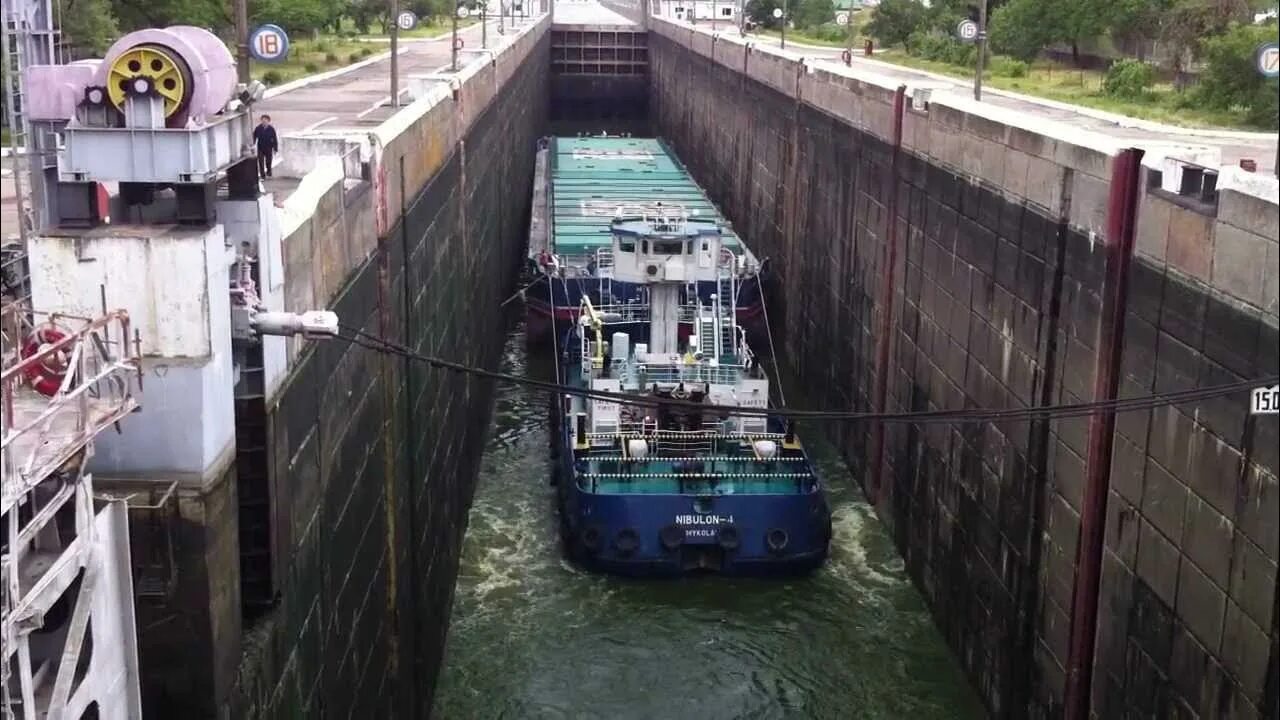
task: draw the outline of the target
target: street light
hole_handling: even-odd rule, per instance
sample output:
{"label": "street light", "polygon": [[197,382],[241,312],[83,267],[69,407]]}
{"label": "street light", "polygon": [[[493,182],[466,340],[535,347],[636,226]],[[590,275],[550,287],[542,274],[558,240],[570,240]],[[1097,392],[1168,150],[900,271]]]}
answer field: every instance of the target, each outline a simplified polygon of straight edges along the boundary
{"label": "street light", "polygon": [[399,20],[399,5],[398,0],[389,0],[390,7],[389,14],[391,22],[390,27],[390,91],[392,107],[396,108],[400,107],[398,73],[398,42]]}
{"label": "street light", "polygon": [[977,102],[981,100],[982,79],[984,70],[987,38],[987,0],[981,0],[979,7],[979,24],[977,40],[977,52],[974,91],[974,97]]}
{"label": "street light", "polygon": [[460,16],[464,16],[469,13],[466,7],[460,0],[455,6],[455,11],[452,15],[451,22],[451,72],[457,72],[458,68],[458,20]]}

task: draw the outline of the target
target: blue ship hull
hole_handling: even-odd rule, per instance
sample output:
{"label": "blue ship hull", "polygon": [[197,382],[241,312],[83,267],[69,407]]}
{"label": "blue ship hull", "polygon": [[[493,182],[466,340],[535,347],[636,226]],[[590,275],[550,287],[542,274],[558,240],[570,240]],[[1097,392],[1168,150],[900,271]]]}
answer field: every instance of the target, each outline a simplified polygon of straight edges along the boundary
{"label": "blue ship hull", "polygon": [[770,576],[807,574],[820,567],[828,556],[831,533],[831,516],[823,491],[817,486],[812,491],[780,494],[703,494],[601,493],[579,484],[572,462],[572,434],[566,431],[563,416],[553,410],[553,453],[562,542],[570,559],[591,571],[635,577],[671,577],[703,572],[732,576]]}

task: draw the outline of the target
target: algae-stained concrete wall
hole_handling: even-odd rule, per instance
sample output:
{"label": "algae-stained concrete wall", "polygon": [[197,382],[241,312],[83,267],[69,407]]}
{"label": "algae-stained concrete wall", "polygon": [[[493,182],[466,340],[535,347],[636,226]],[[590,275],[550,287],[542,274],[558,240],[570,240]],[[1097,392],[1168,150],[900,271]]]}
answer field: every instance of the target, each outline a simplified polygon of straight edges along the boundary
{"label": "algae-stained concrete wall", "polygon": [[[247,632],[239,680],[224,708],[231,717],[427,717],[441,658],[459,552],[491,404],[491,386],[336,339],[300,347],[290,376],[267,415],[281,591],[277,606]],[[331,192],[346,193],[345,221],[321,221],[315,216],[288,225],[289,309],[325,306],[337,312],[348,334],[359,330],[443,358],[486,367],[495,367],[503,336],[502,300],[509,295],[518,269],[536,142],[547,121],[548,46],[545,23],[530,28],[488,62],[464,70],[459,86],[418,101],[371,134],[373,186],[354,198],[338,177],[320,199],[323,206]]]}
{"label": "algae-stained concrete wall", "polygon": [[[1237,396],[1120,415],[1115,435],[1103,570],[1095,706],[1104,718],[1129,713],[1165,717],[1275,717],[1277,710],[1278,637],[1276,561],[1280,554],[1280,489],[1277,485],[1279,441],[1275,416],[1249,416],[1247,392]],[[1142,194],[1135,255],[1130,270],[1130,301],[1125,311],[1121,394],[1131,396],[1233,382],[1277,373],[1280,338],[1277,334],[1278,213],[1275,181],[1232,170],[1221,175],[1216,204],[1146,188]]]}
{"label": "algae-stained concrete wall", "polygon": [[[1144,304],[1187,336],[1203,337],[1207,307],[1251,341],[1236,345],[1236,376],[1276,373],[1274,285],[1210,264],[1199,283],[1162,266],[1152,288],[1153,263],[1108,235],[1109,190],[1123,146],[1105,137],[1008,113],[951,95],[913,106],[910,88],[896,109],[894,83],[870,74],[801,64],[792,56],[656,19],[650,27],[652,120],[760,256],[769,258],[771,319],[787,362],[806,387],[824,390],[805,399],[810,407],[874,409],[879,369],[883,368],[887,411],[977,407],[1016,408],[1101,399],[1094,372],[1107,350],[1107,259],[1128,268],[1129,300],[1119,314],[1132,318]],[[884,426],[883,453],[876,453],[876,428],[865,424],[830,425],[830,433],[888,525],[939,626],[996,716],[1057,716],[1064,697],[1088,452],[1088,419]],[[1146,585],[1133,561],[1135,529],[1141,502],[1121,503],[1112,477],[1092,702],[1099,714],[1124,707],[1216,717],[1226,707],[1245,716],[1264,701],[1255,668],[1268,662],[1267,632],[1275,638],[1275,535],[1251,534],[1241,516],[1275,511],[1275,459],[1261,456],[1259,444],[1275,446],[1274,427],[1243,420],[1242,398],[1216,404],[1234,423],[1213,441],[1236,450],[1164,466],[1195,499],[1211,504],[1206,479],[1224,483],[1235,514],[1221,512],[1228,538],[1210,550],[1181,532],[1145,542],[1174,560],[1186,556],[1187,595],[1169,594],[1163,606],[1128,601]],[[1122,373],[1184,364],[1164,382],[1121,383],[1122,394],[1230,381],[1200,341],[1184,346],[1142,344],[1137,324],[1125,326]],[[1245,221],[1226,190],[1215,213],[1212,257],[1274,249],[1275,228]],[[1195,649],[1175,659],[1170,640],[1218,613]],[[1195,410],[1182,407],[1168,435],[1185,454]],[[1152,411],[1120,415],[1114,435],[1117,448],[1130,429]],[[1223,299],[1232,282],[1259,294],[1256,306]],[[1251,633],[1247,652],[1224,635],[1230,623]],[[1213,589],[1193,581],[1213,562],[1220,581]],[[1145,196],[1138,216],[1139,234],[1154,232]],[[886,252],[891,229],[898,241],[891,274]],[[1248,588],[1223,569],[1248,570]],[[1189,228],[1165,225],[1170,244]],[[878,364],[878,348],[888,339],[887,363]],[[1201,687],[1200,668],[1218,673]],[[1178,509],[1179,529],[1193,517]]]}

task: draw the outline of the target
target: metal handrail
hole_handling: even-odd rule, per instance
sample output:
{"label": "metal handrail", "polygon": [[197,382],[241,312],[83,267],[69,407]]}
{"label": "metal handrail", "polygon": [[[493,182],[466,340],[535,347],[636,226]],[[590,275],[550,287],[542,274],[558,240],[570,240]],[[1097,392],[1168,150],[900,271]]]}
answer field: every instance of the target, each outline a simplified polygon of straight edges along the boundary
{"label": "metal handrail", "polygon": [[[57,325],[65,334],[62,339],[44,346],[25,358],[16,352],[0,373],[0,383],[5,417],[0,447],[5,451],[2,470],[6,488],[6,504],[70,459],[98,433],[138,406],[135,390],[141,391],[140,338],[129,338],[129,320],[127,312],[118,310],[95,319],[83,321],[78,329]],[[18,419],[16,400],[19,392],[36,393],[26,372],[39,366],[56,353],[67,353],[68,359],[62,383],[34,418]],[[38,436],[24,458],[18,458],[17,440],[29,435]],[[73,413],[68,432],[54,429],[55,420]],[[65,322],[71,315],[38,315]],[[113,326],[121,339],[112,340]]]}

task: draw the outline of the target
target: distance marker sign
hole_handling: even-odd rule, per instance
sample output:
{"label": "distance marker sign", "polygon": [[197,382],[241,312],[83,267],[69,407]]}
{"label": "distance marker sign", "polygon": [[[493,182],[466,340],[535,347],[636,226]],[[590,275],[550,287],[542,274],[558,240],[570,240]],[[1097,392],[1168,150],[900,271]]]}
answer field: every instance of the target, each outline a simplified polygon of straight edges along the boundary
{"label": "distance marker sign", "polygon": [[1255,52],[1255,59],[1257,68],[1260,74],[1267,78],[1275,78],[1280,76],[1280,44],[1272,42],[1260,45]]}
{"label": "distance marker sign", "polygon": [[256,28],[250,35],[248,44],[250,53],[254,59],[264,62],[280,62],[287,58],[289,47],[288,36],[282,28],[273,24],[265,24]]}
{"label": "distance marker sign", "polygon": [[956,28],[956,34],[959,40],[963,42],[972,42],[976,40],[978,36],[979,30],[977,23],[969,19],[964,19],[959,22]]}
{"label": "distance marker sign", "polygon": [[401,30],[408,31],[414,29],[418,23],[418,18],[412,11],[404,11],[399,13],[396,19],[397,27]]}

